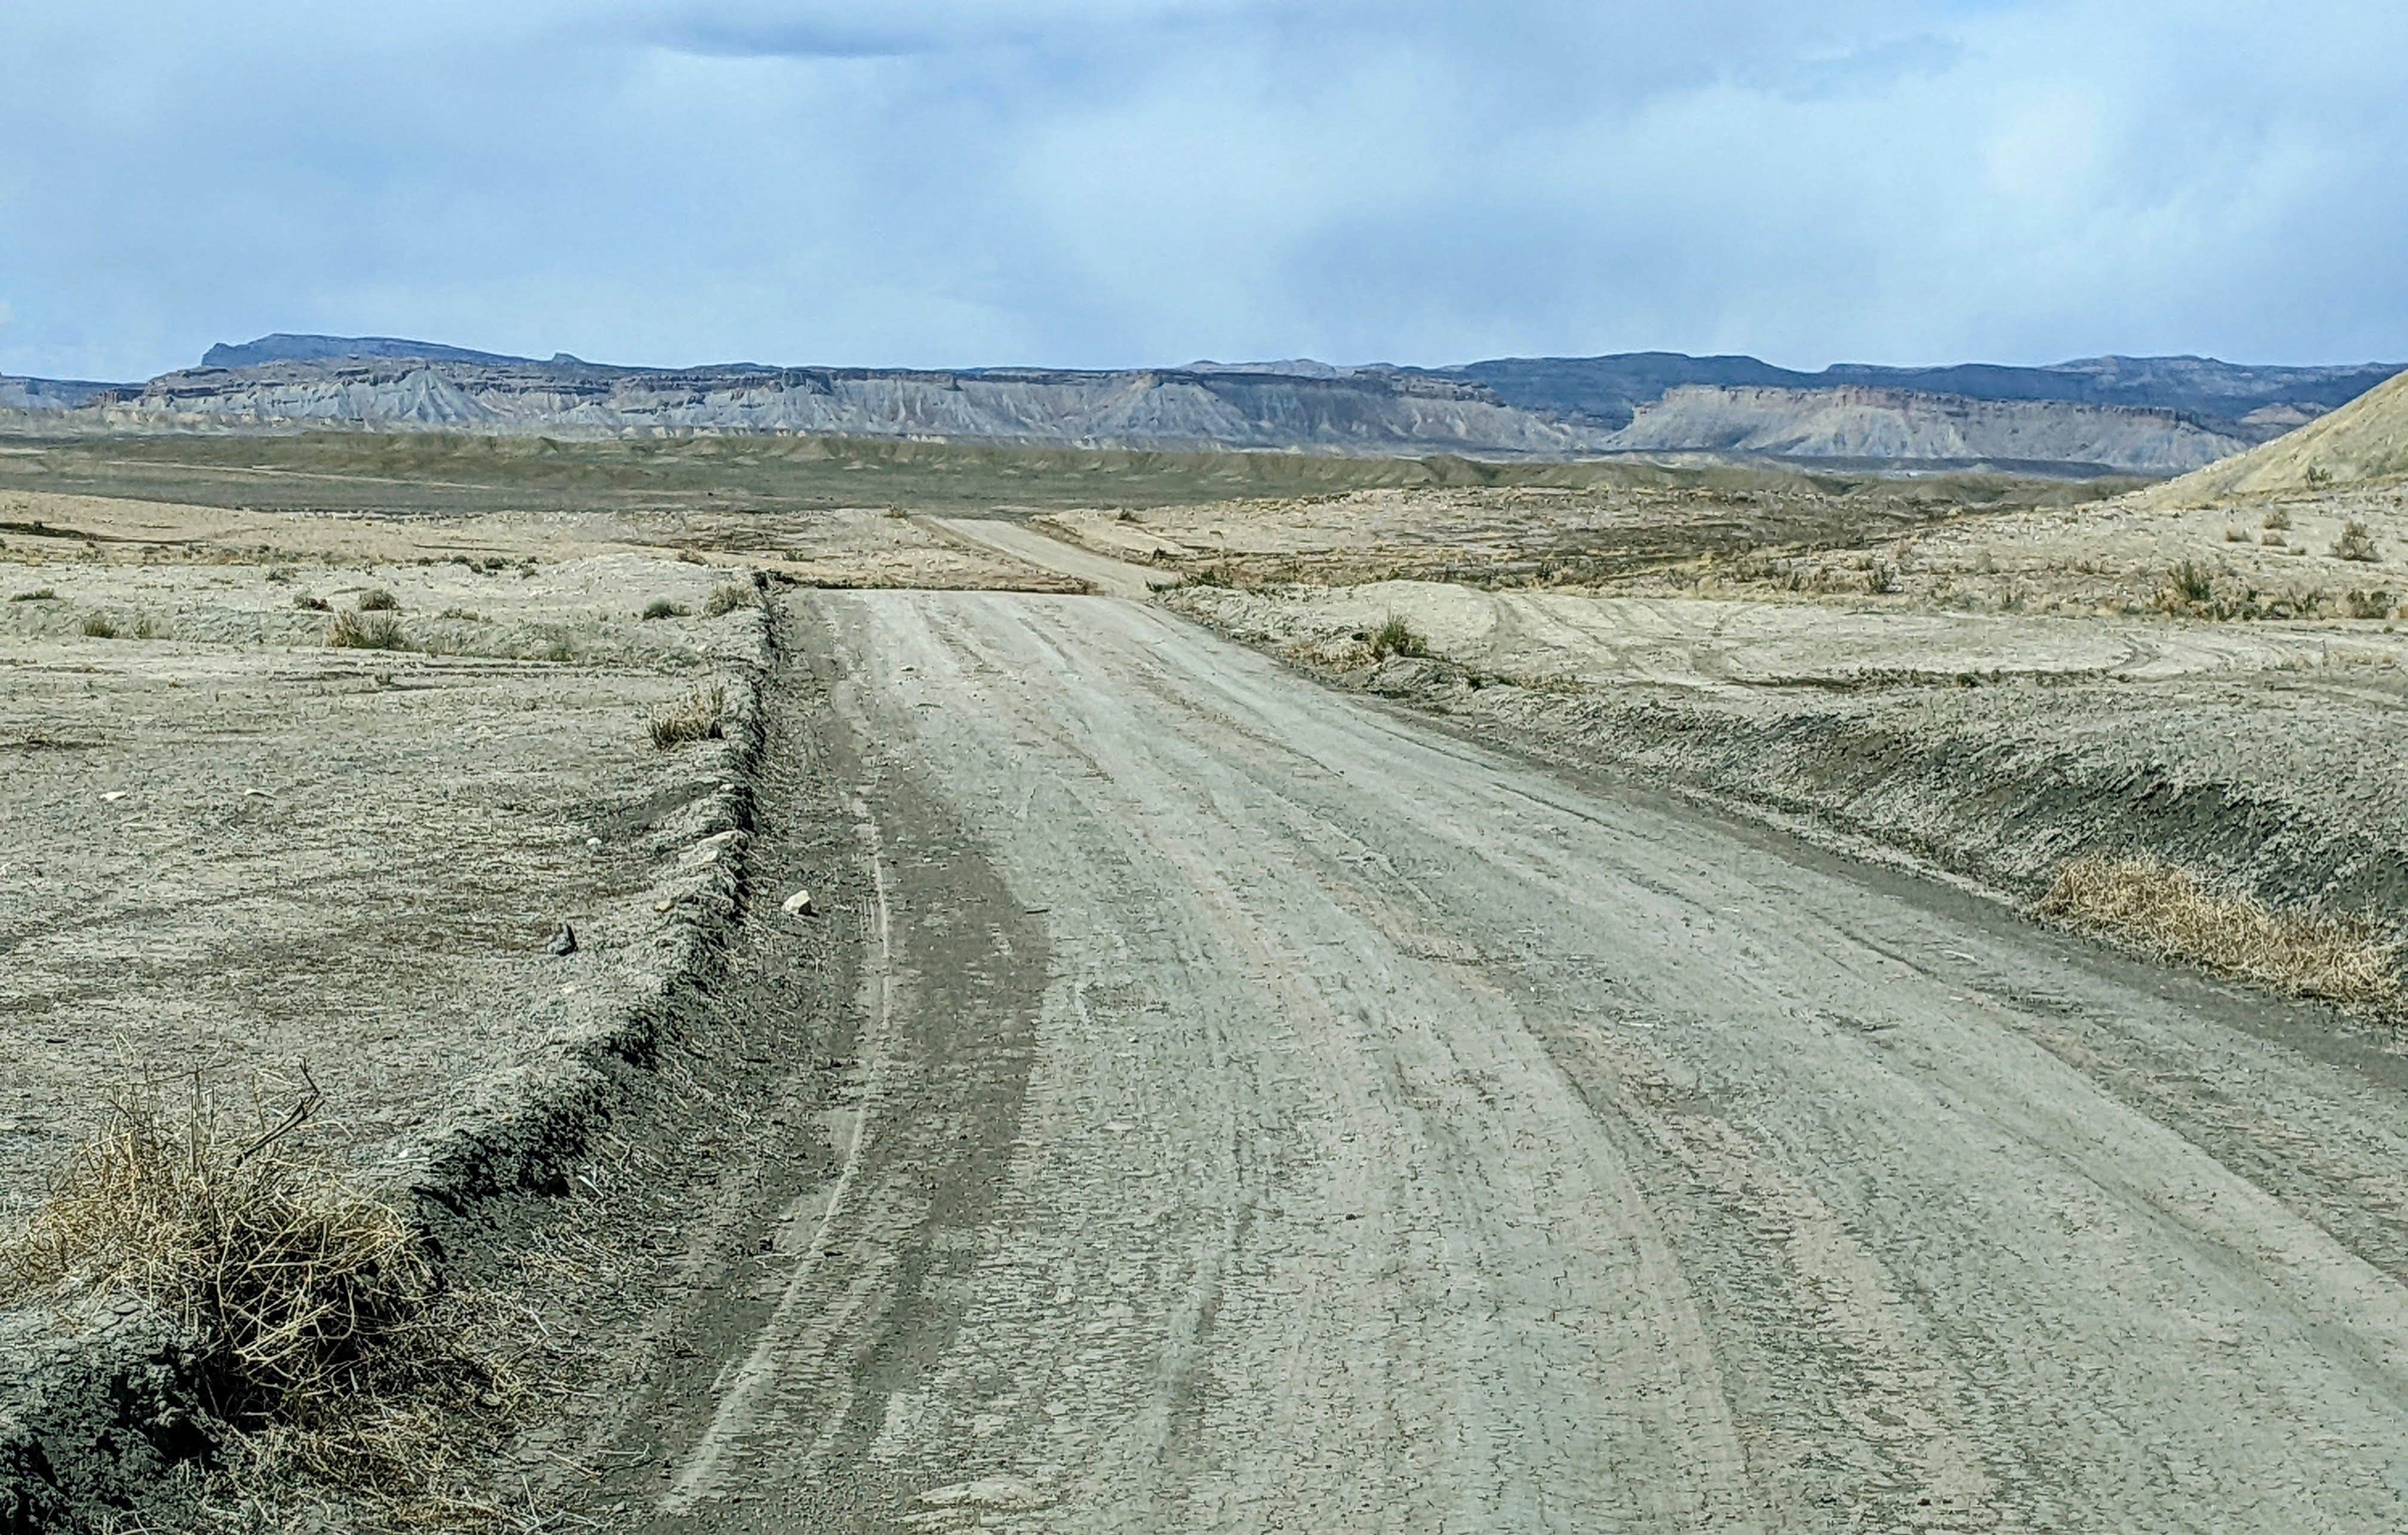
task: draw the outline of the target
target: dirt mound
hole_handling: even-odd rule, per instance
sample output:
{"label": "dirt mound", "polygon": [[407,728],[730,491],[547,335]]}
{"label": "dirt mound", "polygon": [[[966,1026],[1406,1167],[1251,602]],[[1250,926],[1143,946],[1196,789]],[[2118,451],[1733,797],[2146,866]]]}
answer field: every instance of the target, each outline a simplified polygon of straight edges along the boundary
{"label": "dirt mound", "polygon": [[2350,404],[2254,450],[2228,458],[2143,495],[2143,503],[2157,507],[2192,507],[2232,496],[2308,491],[2408,476],[2408,372],[2401,373]]}

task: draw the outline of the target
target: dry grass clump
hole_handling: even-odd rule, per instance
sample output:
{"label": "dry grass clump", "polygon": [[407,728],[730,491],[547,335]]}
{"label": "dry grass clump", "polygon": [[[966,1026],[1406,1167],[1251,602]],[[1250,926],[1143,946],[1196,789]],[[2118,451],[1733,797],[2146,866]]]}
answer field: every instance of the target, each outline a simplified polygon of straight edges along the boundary
{"label": "dry grass clump", "polygon": [[715,684],[690,694],[649,720],[649,732],[654,747],[666,751],[687,742],[723,737],[727,696],[724,685]]}
{"label": "dry grass clump", "polygon": [[2351,520],[2345,523],[2330,551],[2334,558],[2348,561],[2373,563],[2380,558],[2370,530],[2362,521]]}
{"label": "dry grass clump", "polygon": [[689,616],[691,610],[667,598],[654,598],[641,610],[639,616],[642,621],[663,620]]}
{"label": "dry grass clump", "polygon": [[360,595],[355,606],[362,612],[387,612],[397,611],[400,606],[397,597],[388,590],[380,588],[373,588]]}
{"label": "dry grass clump", "polygon": [[1430,653],[1426,639],[1412,628],[1402,617],[1392,613],[1387,616],[1382,625],[1371,632],[1367,642],[1373,659],[1383,659],[1391,655],[1409,657],[1426,657]]}
{"label": "dry grass clump", "polygon": [[42,602],[57,600],[57,595],[54,589],[46,587],[12,594],[8,600],[12,602]]}
{"label": "dry grass clump", "polygon": [[391,612],[345,610],[337,613],[327,632],[327,644],[332,647],[389,651],[407,649],[407,638],[399,621]]}
{"label": "dry grass clump", "polygon": [[757,594],[751,581],[730,581],[720,583],[712,590],[705,603],[704,611],[709,618],[723,616],[740,608],[752,605],[757,599]]}
{"label": "dry grass clump", "polygon": [[222,1470],[250,1491],[288,1492],[294,1476],[391,1502],[458,1501],[452,1471],[466,1442],[494,1428],[521,1392],[505,1369],[475,1346],[477,1303],[446,1291],[425,1241],[394,1208],[360,1191],[306,1140],[321,1098],[303,1071],[304,1089],[278,1112],[252,1092],[247,1114],[230,1113],[198,1073],[173,1085],[146,1082],[118,1094],[25,1228],[0,1245],[0,1299],[28,1299],[116,1289],[142,1296],[175,1326],[194,1357],[202,1407],[230,1438]]}
{"label": "dry grass clump", "polygon": [[106,614],[93,613],[83,618],[78,628],[83,637],[98,638],[116,638],[119,632],[114,623]]}
{"label": "dry grass clump", "polygon": [[2400,999],[2399,942],[2375,925],[2358,918],[2307,911],[2276,910],[2247,893],[2214,889],[2190,872],[2149,854],[2127,857],[2086,856],[2067,862],[2034,910],[2039,913],[2225,974],[2243,977],[2299,995],[2358,1006],[2388,1006]]}

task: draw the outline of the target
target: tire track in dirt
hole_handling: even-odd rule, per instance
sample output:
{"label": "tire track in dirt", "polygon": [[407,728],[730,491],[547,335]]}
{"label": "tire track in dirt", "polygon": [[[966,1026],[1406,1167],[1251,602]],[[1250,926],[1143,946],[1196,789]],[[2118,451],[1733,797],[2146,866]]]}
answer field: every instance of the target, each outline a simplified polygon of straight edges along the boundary
{"label": "tire track in dirt", "polygon": [[[658,1529],[2377,1529],[2408,1521],[2408,1290],[2385,1263],[2408,1124],[2396,1081],[2286,1040],[2319,1023],[2256,997],[2131,966],[1967,899],[1626,790],[1547,774],[1380,707],[1328,693],[1158,612],[1111,599],[890,592],[813,597],[847,739],[833,748],[884,845],[889,980],[860,1001],[892,1057],[876,1126],[829,1126],[857,1170],[780,1274],[781,1297],[693,1336],[720,1364],[694,1383]],[[2128,1060],[2228,1089],[2220,1119],[2131,1087]]]}

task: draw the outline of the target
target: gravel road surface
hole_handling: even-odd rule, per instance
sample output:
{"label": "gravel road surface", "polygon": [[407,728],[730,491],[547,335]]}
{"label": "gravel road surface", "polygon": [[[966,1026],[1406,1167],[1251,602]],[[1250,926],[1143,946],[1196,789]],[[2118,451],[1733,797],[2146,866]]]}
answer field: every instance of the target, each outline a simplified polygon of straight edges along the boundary
{"label": "gravel road surface", "polygon": [[642,1486],[657,1529],[2387,1531],[2408,1518],[2408,1069],[2330,1018],[2122,960],[1954,893],[1855,865],[1612,782],[1568,779],[1296,675],[1153,608],[1111,598],[896,591],[801,598],[842,726],[829,747],[873,872],[853,1090],[825,1122],[829,1171],[758,1238],[777,1262],[738,1326],[694,1335],[684,1400],[647,1429],[669,1464]]}

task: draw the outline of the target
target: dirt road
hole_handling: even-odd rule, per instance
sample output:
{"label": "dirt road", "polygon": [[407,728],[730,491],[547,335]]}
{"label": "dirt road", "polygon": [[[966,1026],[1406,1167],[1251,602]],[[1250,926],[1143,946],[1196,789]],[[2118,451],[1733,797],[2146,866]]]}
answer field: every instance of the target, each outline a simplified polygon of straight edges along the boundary
{"label": "dirt road", "polygon": [[852,1091],[824,1120],[827,1170],[739,1250],[765,1253],[761,1287],[688,1332],[689,1357],[630,1413],[627,1442],[668,1462],[624,1477],[664,1529],[1356,1530],[2389,1530],[2408,1514],[2408,1070],[2326,1019],[2106,956],[1948,892],[1875,872],[1609,782],[1573,782],[1296,677],[1157,610],[1110,598],[867,592],[802,601],[847,738],[830,743],[872,874]]}

